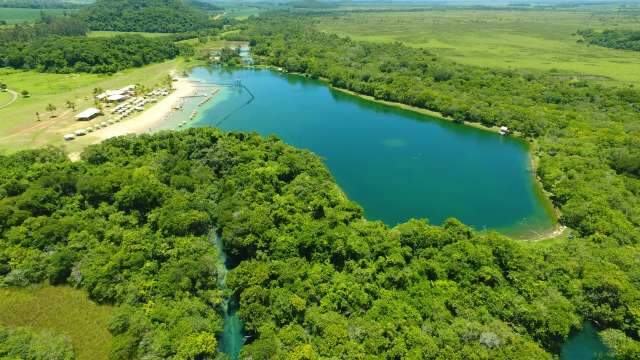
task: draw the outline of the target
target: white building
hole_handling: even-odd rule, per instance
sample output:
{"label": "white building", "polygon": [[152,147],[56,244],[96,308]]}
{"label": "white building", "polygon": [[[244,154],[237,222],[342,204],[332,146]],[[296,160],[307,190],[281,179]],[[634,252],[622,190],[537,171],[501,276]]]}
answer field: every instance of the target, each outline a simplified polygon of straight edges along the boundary
{"label": "white building", "polygon": [[88,108],[75,116],[76,119],[80,121],[88,121],[101,114],[100,110],[96,108]]}

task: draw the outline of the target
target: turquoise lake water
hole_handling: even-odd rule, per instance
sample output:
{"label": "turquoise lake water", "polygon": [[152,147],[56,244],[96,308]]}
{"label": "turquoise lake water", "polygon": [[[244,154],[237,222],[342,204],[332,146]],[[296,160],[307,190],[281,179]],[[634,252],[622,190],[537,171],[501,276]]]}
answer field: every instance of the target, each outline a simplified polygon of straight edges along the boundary
{"label": "turquoise lake water", "polygon": [[269,70],[247,69],[224,70],[219,68],[195,68],[191,77],[204,83],[233,84],[238,80],[246,87],[226,87],[209,103],[202,107],[192,126],[214,126],[226,130],[254,131],[264,135],[274,134],[295,147],[308,149],[322,157],[339,185],[349,197],[363,207],[367,218],[382,221],[392,226],[412,218],[428,218],[431,223],[438,224],[449,217],[455,217],[477,229],[496,229],[514,236],[530,237],[553,228],[553,223],[548,204],[537,189],[531,171],[527,145],[521,140],[432,118],[428,116],[369,101],[331,89],[323,83],[300,76],[283,74]]}
{"label": "turquoise lake water", "polygon": [[606,360],[613,359],[607,355],[608,349],[597,334],[597,330],[589,323],[585,323],[581,331],[572,336],[568,340],[563,346],[560,356],[561,360]]}

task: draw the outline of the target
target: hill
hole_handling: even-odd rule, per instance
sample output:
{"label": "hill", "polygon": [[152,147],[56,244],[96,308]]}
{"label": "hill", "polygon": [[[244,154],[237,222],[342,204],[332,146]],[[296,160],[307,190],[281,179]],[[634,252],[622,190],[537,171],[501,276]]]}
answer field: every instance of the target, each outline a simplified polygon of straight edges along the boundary
{"label": "hill", "polygon": [[98,0],[96,3],[83,10],[81,14],[88,24],[91,30],[117,31],[153,32],[168,33],[183,32],[197,30],[209,27],[211,24],[207,15],[198,11],[194,8],[187,5],[180,0]]}

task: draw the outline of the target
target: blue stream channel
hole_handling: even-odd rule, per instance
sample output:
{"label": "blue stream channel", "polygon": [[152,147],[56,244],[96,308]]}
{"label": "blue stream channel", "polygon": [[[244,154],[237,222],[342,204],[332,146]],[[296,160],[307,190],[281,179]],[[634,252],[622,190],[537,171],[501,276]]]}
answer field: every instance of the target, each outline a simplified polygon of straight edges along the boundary
{"label": "blue stream channel", "polygon": [[[219,346],[219,351],[227,355],[233,360],[239,359],[240,350],[244,342],[244,336],[242,323],[237,313],[238,307],[238,302],[236,298],[232,296],[223,302],[224,323],[223,332],[220,337]],[[218,285],[220,289],[224,291],[228,290],[226,286],[226,278],[230,268],[230,264],[224,249],[221,237],[214,233],[215,243],[218,249]]]}

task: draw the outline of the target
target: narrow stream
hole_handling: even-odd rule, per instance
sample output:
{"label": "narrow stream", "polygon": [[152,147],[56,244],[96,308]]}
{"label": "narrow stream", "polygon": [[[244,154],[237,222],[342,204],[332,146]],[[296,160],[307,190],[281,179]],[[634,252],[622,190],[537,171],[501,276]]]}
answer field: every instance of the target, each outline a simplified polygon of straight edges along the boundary
{"label": "narrow stream", "polygon": [[[223,302],[224,320],[224,328],[219,340],[219,351],[227,355],[230,359],[235,360],[239,358],[240,351],[244,341],[243,325],[237,313],[238,307],[238,300],[231,296]],[[219,262],[218,275],[218,285],[220,289],[224,291],[229,290],[226,286],[226,278],[229,271],[229,262],[225,253],[221,237],[214,233],[215,243],[218,249],[218,258]]]}

